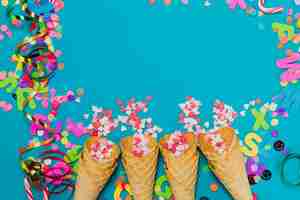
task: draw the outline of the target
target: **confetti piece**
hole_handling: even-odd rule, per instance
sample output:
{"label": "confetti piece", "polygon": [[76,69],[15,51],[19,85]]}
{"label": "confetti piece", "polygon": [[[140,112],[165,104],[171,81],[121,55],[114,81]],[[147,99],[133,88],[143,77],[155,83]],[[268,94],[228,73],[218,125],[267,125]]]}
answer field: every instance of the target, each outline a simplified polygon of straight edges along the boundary
{"label": "confetti piece", "polygon": [[2,0],[1,3],[4,7],[7,7],[9,2],[8,0]]}
{"label": "confetti piece", "polygon": [[274,126],[278,126],[279,124],[279,120],[277,119],[273,119],[271,120],[271,124],[274,128]]}
{"label": "confetti piece", "polygon": [[216,183],[212,183],[210,186],[210,190],[213,192],[217,192],[218,190],[218,185]]}
{"label": "confetti piece", "polygon": [[0,101],[0,107],[3,111],[8,112],[10,112],[12,110],[13,106],[11,104],[4,101]]}

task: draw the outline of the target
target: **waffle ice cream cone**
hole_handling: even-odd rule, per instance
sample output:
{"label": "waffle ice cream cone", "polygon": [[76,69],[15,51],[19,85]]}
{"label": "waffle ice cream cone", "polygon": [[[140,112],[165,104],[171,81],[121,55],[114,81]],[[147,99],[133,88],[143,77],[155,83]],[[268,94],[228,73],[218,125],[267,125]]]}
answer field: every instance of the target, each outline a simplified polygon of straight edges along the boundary
{"label": "waffle ice cream cone", "polygon": [[149,151],[147,154],[140,157],[135,155],[132,153],[133,141],[133,136],[131,136],[121,140],[122,162],[125,168],[131,189],[135,200],[153,200],[153,190],[155,178],[157,163],[159,150],[158,145],[154,138],[150,136],[144,136],[147,138]]}
{"label": "waffle ice cream cone", "polygon": [[126,171],[129,182],[133,195],[134,199],[139,200],[153,200],[153,192],[154,182],[158,157],[158,145],[154,138],[150,136],[144,136],[147,138],[149,151],[146,155],[141,156],[137,156],[132,153],[133,143],[133,136],[131,136],[121,140],[122,162]]}
{"label": "waffle ice cream cone", "polygon": [[240,149],[241,149],[238,137],[236,135],[234,129],[230,128],[220,128],[217,132],[222,138],[224,142],[225,146],[224,152],[219,153],[209,141],[207,134],[199,134],[199,147],[203,153],[207,158],[212,170],[219,180],[223,183],[225,187],[229,192],[235,200],[252,200],[252,195],[245,167],[245,163],[243,155]]}
{"label": "waffle ice cream cone", "polygon": [[188,148],[179,156],[175,156],[174,153],[167,149],[165,146],[170,136],[171,135],[166,135],[160,142],[160,148],[165,162],[165,166],[166,174],[168,179],[174,196],[176,200],[195,200],[195,188],[197,179],[198,161],[199,155],[197,151],[196,139],[193,133],[188,133],[183,135],[186,139],[188,144]]}
{"label": "waffle ice cream cone", "polygon": [[74,200],[96,200],[98,196],[113,173],[117,165],[117,160],[119,156],[120,151],[117,145],[113,144],[111,157],[108,159],[96,160],[92,158],[91,153],[91,146],[98,141],[104,140],[101,138],[94,137],[87,140],[84,146],[83,151],[79,160],[78,171],[78,176],[75,191]]}

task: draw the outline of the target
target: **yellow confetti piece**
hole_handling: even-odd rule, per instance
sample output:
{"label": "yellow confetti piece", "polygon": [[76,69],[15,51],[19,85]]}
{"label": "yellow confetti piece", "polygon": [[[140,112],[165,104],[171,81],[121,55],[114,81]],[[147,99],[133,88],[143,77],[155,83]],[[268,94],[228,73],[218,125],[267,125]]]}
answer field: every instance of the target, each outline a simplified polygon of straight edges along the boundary
{"label": "yellow confetti piece", "polygon": [[267,151],[271,150],[272,148],[273,147],[269,144],[268,144],[264,146],[264,149]]}
{"label": "yellow confetti piece", "polygon": [[288,86],[288,82],[284,81],[281,81],[280,84],[282,87],[287,87]]}
{"label": "yellow confetti piece", "polygon": [[272,119],[271,122],[272,127],[273,126],[277,126],[279,124],[279,120],[277,119]]}
{"label": "yellow confetti piece", "polygon": [[67,138],[65,137],[64,136],[61,140],[61,143],[65,145],[69,142]]}
{"label": "yellow confetti piece", "polygon": [[300,28],[300,19],[297,19],[296,26],[299,30]]}
{"label": "yellow confetti piece", "polygon": [[1,2],[2,6],[7,7],[9,2],[7,1],[9,0],[2,0]]}

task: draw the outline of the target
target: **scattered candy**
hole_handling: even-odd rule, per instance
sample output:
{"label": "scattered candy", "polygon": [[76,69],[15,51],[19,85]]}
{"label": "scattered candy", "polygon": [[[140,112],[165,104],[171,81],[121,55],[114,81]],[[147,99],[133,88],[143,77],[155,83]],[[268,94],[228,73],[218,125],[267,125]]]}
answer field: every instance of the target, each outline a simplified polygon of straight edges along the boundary
{"label": "scattered candy", "polygon": [[200,112],[201,102],[197,100],[192,97],[187,97],[187,101],[183,103],[179,104],[179,106],[181,111],[179,115],[179,123],[183,124],[185,129],[189,132],[194,132],[197,134],[201,133],[203,129],[202,128],[199,124],[201,121],[201,119],[199,117]]}
{"label": "scattered candy", "polygon": [[93,107],[92,109],[94,113],[93,116],[91,124],[87,127],[88,132],[93,136],[106,136],[115,130],[118,126],[118,122],[117,120],[113,118],[111,110],[105,110],[101,108],[99,108]]}
{"label": "scattered candy", "polygon": [[165,148],[166,148],[172,152],[175,156],[179,156],[183,154],[188,147],[189,147],[186,138],[185,139],[184,134],[178,131],[177,131],[170,135],[170,136],[166,144]]}
{"label": "scattered candy", "polygon": [[102,138],[99,141],[93,144],[92,143],[91,150],[91,156],[97,161],[108,159],[110,158],[112,154],[112,150],[113,144],[112,142],[104,138]]}
{"label": "scattered candy", "polygon": [[216,100],[213,110],[214,114],[213,119],[214,117],[214,124],[215,128],[230,127],[237,116],[237,114],[231,106],[224,104],[225,103],[218,100]]}
{"label": "scattered candy", "polygon": [[148,105],[153,97],[147,97],[146,101],[137,101],[133,98],[128,101],[126,106],[121,100],[117,100],[117,104],[119,105],[121,112],[127,114],[118,116],[118,120],[121,125],[121,131],[128,131],[128,128],[132,129],[133,133],[134,132],[132,153],[136,156],[140,157],[146,155],[150,152],[147,139],[144,135],[149,135],[156,138],[158,133],[162,132],[162,129],[156,125],[153,124],[152,118],[141,118],[139,114],[142,112],[146,113],[148,110]]}

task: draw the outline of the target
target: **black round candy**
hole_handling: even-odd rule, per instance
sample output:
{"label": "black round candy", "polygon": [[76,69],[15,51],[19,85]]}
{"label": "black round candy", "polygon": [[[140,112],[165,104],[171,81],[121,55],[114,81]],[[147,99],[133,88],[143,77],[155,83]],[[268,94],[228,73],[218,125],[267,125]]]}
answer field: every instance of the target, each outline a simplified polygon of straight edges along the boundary
{"label": "black round candy", "polygon": [[277,151],[283,151],[285,146],[283,141],[279,140],[275,142],[274,145],[274,149]]}
{"label": "black round candy", "polygon": [[248,178],[250,185],[255,185],[256,183],[254,176],[250,176],[249,174]]}
{"label": "black round candy", "polygon": [[272,178],[272,174],[270,170],[265,170],[262,175],[261,178],[264,180],[270,180]]}
{"label": "black round candy", "polygon": [[16,101],[17,96],[14,92],[12,95],[12,96]]}
{"label": "black round candy", "polygon": [[202,198],[201,196],[199,200],[209,200],[209,198],[205,196],[202,196]]}

